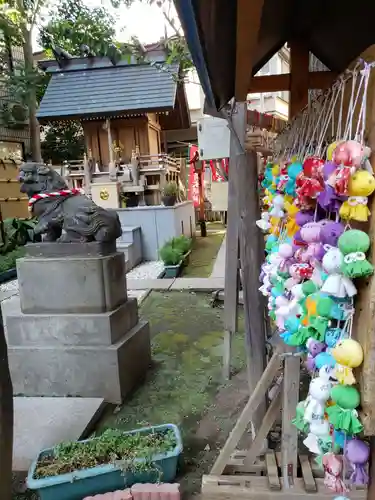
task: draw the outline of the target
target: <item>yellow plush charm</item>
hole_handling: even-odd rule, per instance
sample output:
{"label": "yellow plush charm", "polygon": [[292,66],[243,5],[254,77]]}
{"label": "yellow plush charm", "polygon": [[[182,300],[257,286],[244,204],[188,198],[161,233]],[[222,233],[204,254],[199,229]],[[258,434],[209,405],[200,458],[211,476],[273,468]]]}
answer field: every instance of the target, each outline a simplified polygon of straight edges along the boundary
{"label": "yellow plush charm", "polygon": [[327,159],[328,161],[332,161],[332,159],[333,153],[336,148],[340,143],[341,142],[337,141],[329,145],[327,149]]}
{"label": "yellow plush charm", "polygon": [[358,170],[350,177],[348,189],[348,198],[342,205],[339,212],[342,219],[349,220],[355,220],[359,222],[367,222],[370,212],[367,206],[368,198],[375,190],[375,179],[373,175],[366,170]]}
{"label": "yellow plush charm", "polygon": [[284,208],[286,211],[288,215],[287,222],[285,227],[287,232],[287,236],[289,237],[293,237],[295,233],[299,230],[299,227],[296,222],[296,215],[299,211],[299,208],[288,201],[284,201]]}
{"label": "yellow plush charm", "polygon": [[363,350],[359,342],[350,338],[341,341],[332,349],[331,354],[337,363],[334,371],[334,375],[340,384],[347,385],[352,385],[356,383],[352,370],[352,369],[361,365],[363,361]]}

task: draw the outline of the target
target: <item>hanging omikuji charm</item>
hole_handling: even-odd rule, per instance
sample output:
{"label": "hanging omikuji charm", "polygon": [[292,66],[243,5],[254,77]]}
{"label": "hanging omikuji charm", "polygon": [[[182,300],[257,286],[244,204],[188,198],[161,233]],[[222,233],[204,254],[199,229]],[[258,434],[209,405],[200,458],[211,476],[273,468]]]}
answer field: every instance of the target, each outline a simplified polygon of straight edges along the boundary
{"label": "hanging omikuji charm", "polygon": [[338,240],[338,247],[344,255],[344,261],[341,269],[344,275],[350,278],[356,278],[369,276],[373,274],[374,270],[373,266],[366,260],[366,254],[370,246],[370,238],[365,232],[358,230],[352,229],[343,233]]}
{"label": "hanging omikuji charm", "polygon": [[[374,268],[370,258],[370,243],[368,219],[375,215],[370,213],[370,198],[375,192],[375,176],[369,161],[371,150],[365,145],[366,101],[371,66],[361,60],[351,73],[351,79],[342,78],[325,94],[320,96],[318,104],[307,107],[290,125],[278,139],[275,160],[268,163],[262,178],[262,216],[255,224],[265,233],[265,259],[260,276],[260,291],[266,297],[268,312],[272,327],[286,345],[294,347],[311,377],[307,399],[298,403],[293,423],[301,434],[303,444],[314,457],[314,461],[324,470],[324,484],[332,493],[345,495],[349,486],[366,485],[368,480],[369,445],[358,437],[364,429],[357,412],[361,399],[356,379],[364,358],[362,346],[354,337],[360,332],[363,313],[357,322],[358,305],[363,308],[363,282],[355,280],[373,275]],[[336,496],[335,500],[349,500],[344,496]],[[347,94],[350,100],[347,108]]]}

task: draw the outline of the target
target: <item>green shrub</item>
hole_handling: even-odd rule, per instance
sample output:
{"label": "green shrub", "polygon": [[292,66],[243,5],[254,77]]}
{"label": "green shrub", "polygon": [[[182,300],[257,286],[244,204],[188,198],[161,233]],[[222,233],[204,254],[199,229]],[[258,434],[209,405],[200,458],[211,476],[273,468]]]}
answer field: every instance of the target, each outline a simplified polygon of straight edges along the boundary
{"label": "green shrub", "polygon": [[174,247],[172,246],[171,242],[167,242],[160,250],[160,257],[163,261],[165,265],[176,265],[181,261],[183,253],[180,248]]}
{"label": "green shrub", "polygon": [[172,247],[180,249],[183,255],[187,253],[191,248],[192,244],[192,240],[184,235],[183,235],[176,237],[171,240]]}
{"label": "green shrub", "polygon": [[5,255],[18,247],[35,240],[34,229],[37,223],[37,219],[26,219],[8,218],[3,221],[0,233],[0,254]]}
{"label": "green shrub", "polygon": [[15,249],[4,255],[0,255],[0,273],[7,271],[16,267],[16,260],[23,257],[25,254],[25,249],[21,247]]}
{"label": "green shrub", "polygon": [[168,182],[163,189],[163,195],[166,196],[177,196],[179,192],[179,190],[178,186],[176,182],[172,181],[173,182]]}

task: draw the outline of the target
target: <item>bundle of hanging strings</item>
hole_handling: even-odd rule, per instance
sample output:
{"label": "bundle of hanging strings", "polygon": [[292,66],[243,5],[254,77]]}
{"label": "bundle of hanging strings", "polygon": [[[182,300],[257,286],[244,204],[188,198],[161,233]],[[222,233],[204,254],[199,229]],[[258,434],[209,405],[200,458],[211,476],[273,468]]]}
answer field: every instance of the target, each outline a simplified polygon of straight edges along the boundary
{"label": "bundle of hanging strings", "polygon": [[260,273],[260,292],[268,299],[268,314],[281,339],[299,352],[311,379],[307,398],[298,404],[294,423],[304,437],[304,444],[324,471],[324,482],[328,489],[340,494],[347,492],[352,486],[368,484],[367,463],[370,448],[362,436],[363,426],[357,410],[361,397],[354,370],[362,365],[364,353],[361,344],[356,340],[353,326],[356,315],[357,279],[370,277],[375,269],[367,257],[371,242],[366,229],[356,229],[369,220],[368,200],[375,190],[375,179],[369,159],[371,151],[366,142],[367,103],[370,77],[374,64],[359,60],[355,66],[339,77],[332,87],[310,103],[286,128],[275,141],[275,157],[266,166],[262,183],[261,199],[263,210],[257,225],[265,235],[266,257]]}

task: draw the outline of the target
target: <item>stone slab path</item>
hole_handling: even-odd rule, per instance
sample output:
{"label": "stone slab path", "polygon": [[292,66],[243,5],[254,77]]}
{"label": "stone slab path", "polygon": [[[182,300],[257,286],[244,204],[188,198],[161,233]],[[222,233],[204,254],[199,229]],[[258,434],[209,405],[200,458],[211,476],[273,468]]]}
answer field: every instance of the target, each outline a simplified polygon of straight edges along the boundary
{"label": "stone slab path", "polygon": [[210,276],[210,278],[224,278],[225,276],[225,271],[226,249],[226,235],[223,240],[215,261],[212,272]]}
{"label": "stone slab path", "polygon": [[81,398],[69,397],[65,398],[35,397],[14,397],[14,435],[13,458],[13,470],[19,472],[27,471],[41,450],[49,448],[62,441],[71,441],[86,437],[93,429],[104,408],[104,400],[100,398]]}

